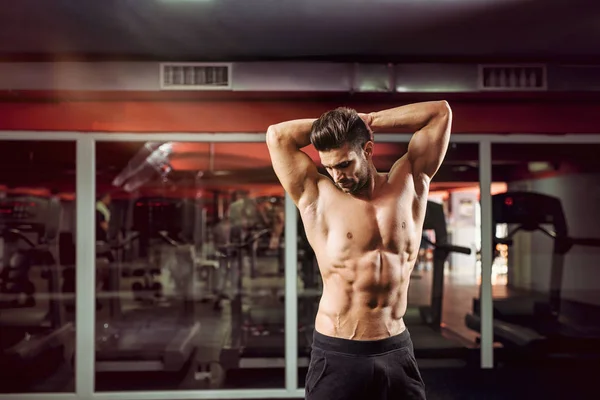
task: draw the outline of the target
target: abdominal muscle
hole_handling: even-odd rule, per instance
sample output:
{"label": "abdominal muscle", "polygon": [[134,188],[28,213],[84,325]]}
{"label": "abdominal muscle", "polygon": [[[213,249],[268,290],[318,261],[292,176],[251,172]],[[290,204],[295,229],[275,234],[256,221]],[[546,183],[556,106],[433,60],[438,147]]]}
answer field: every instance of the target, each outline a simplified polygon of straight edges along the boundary
{"label": "abdominal muscle", "polygon": [[315,322],[315,330],[324,335],[353,340],[378,340],[397,335],[406,329],[402,318],[406,312],[408,284],[414,261],[402,256],[374,250],[357,259],[337,263],[326,260],[327,264],[319,262],[323,280],[323,292]]}

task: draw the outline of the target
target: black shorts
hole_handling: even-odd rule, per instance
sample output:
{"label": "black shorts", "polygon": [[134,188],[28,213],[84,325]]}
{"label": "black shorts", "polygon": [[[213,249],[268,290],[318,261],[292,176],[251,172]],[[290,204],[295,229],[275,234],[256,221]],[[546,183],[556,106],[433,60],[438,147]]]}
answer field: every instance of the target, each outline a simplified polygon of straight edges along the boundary
{"label": "black shorts", "polygon": [[342,339],[326,336],[315,331],[312,347],[311,358],[306,379],[306,400],[342,400],[357,399],[364,400],[387,399],[425,399],[425,386],[419,371],[414,355],[413,347],[409,332],[405,331],[396,336],[376,341],[361,341]]}

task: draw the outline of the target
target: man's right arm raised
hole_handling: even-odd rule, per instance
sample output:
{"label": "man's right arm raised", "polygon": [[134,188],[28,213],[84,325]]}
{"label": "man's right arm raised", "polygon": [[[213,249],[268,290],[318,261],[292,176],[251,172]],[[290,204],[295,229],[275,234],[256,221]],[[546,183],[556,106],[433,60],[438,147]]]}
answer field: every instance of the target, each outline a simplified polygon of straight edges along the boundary
{"label": "man's right arm raised", "polygon": [[314,119],[299,119],[280,123],[269,127],[267,131],[266,140],[275,173],[286,191],[301,211],[316,201],[318,194],[318,182],[321,177],[315,164],[309,156],[300,149],[310,144],[310,133]]}

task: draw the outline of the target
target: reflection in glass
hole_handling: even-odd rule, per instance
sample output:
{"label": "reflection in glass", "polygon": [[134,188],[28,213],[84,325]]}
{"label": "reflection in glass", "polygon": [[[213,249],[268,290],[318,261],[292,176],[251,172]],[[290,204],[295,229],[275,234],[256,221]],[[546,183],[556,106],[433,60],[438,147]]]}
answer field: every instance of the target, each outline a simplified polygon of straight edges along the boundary
{"label": "reflection in glass", "polygon": [[[600,309],[600,289],[597,266],[600,261],[600,231],[598,223],[600,212],[597,191],[600,181],[600,171],[597,156],[600,146],[585,144],[535,144],[505,145],[493,145],[493,180],[505,184],[505,190],[494,193],[492,197],[495,257],[494,265],[502,265],[506,272],[506,285],[494,288],[494,337],[497,347],[496,356],[504,362],[531,363],[540,368],[558,365],[561,370],[597,369],[600,361]],[[477,333],[480,327],[479,302],[475,301],[473,309],[466,319],[467,325]]]}
{"label": "reflection in glass", "polygon": [[218,143],[119,143],[97,143],[97,253],[96,266],[98,281],[97,296],[98,306],[96,326],[96,389],[100,391],[244,388],[282,388],[284,384],[284,257],[283,236],[284,216],[283,193],[271,167],[265,144]]}
{"label": "reflection in glass", "polygon": [[[3,141],[0,147],[0,369],[0,392],[14,392],[21,393],[74,391],[72,362],[74,351],[75,237],[74,233],[75,217],[74,197],[75,187],[75,144],[71,142]],[[60,154],[60,161],[55,155]]]}
{"label": "reflection in glass", "polygon": [[[464,315],[471,310],[472,298],[478,294],[477,267],[477,253],[480,248],[479,165],[477,144],[456,144],[452,143],[443,164],[431,184],[419,256],[411,276],[408,298],[408,306],[404,319],[413,341],[416,358],[427,382],[427,370],[431,368],[465,367],[478,360],[478,351],[475,334],[464,325]],[[298,248],[299,282],[298,296],[299,354],[298,385],[303,388],[310,355],[315,319],[322,291],[322,282],[314,253],[308,242],[299,217],[299,243]],[[407,143],[378,143],[375,147],[373,160],[378,172],[386,172],[407,150]],[[305,150],[317,165],[321,165],[317,152],[310,146]],[[319,168],[326,175],[325,169]]]}

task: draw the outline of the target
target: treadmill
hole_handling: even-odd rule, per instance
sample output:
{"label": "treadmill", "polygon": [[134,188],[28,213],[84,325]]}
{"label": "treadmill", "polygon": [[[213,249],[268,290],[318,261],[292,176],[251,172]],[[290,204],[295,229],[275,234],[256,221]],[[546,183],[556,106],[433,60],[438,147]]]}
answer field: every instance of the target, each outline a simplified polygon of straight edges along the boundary
{"label": "treadmill", "polygon": [[[223,341],[219,357],[220,363],[226,370],[256,368],[283,368],[285,364],[284,351],[285,346],[284,325],[283,288],[278,287],[267,289],[265,294],[261,291],[242,287],[244,258],[249,257],[251,265],[255,261],[256,243],[270,231],[263,229],[247,232],[235,227],[231,231],[229,243],[219,245],[219,250],[227,256],[226,262],[229,272],[228,277],[231,283],[232,295],[230,300],[231,312],[231,323],[229,331]],[[253,306],[248,307],[243,304],[245,299],[252,303],[252,299],[264,296],[270,296],[277,304]]]}
{"label": "treadmill", "polygon": [[[519,231],[539,231],[553,239],[554,244],[550,278],[549,294],[545,296],[537,294],[530,296],[525,295],[493,300],[494,323],[494,340],[508,347],[517,347],[544,348],[543,354],[547,354],[569,342],[568,348],[573,349],[578,346],[574,340],[583,343],[580,339],[596,341],[595,337],[600,337],[600,332],[590,334],[584,330],[579,330],[564,323],[567,315],[583,314],[592,315],[590,310],[583,312],[577,310],[590,307],[561,299],[561,292],[565,255],[575,246],[600,247],[600,239],[569,237],[567,225],[561,202],[558,198],[538,193],[515,191],[494,195],[492,199],[493,230],[499,224],[512,224],[516,225],[505,238],[497,238],[494,234],[494,242],[511,245],[514,234]],[[470,329],[480,333],[481,322],[479,300],[475,299],[472,313],[466,315],[465,322]],[[551,231],[543,226],[552,226]],[[577,317],[581,320],[586,317]],[[557,345],[556,340],[562,343]]]}
{"label": "treadmill", "polygon": [[[156,303],[149,307],[141,304],[136,308],[124,311],[121,304],[112,304],[110,308],[112,315],[107,321],[98,321],[96,327],[96,369],[97,373],[120,372],[154,372],[177,373],[192,367],[198,344],[197,340],[201,324],[195,320],[193,293],[191,289],[194,279],[193,262],[190,251],[190,262],[175,266],[184,269],[189,267],[191,271],[181,271],[190,278],[185,280],[186,286],[177,288],[179,292],[177,298],[171,299],[173,304],[165,306]],[[181,231],[184,216],[180,200],[163,198],[142,198],[135,200],[132,230],[139,232],[140,254],[147,259],[149,247],[157,242],[174,248],[176,252],[190,250],[176,238]],[[109,268],[110,273],[111,291],[119,294],[120,290],[121,267],[117,265]],[[161,269],[146,262],[146,266],[133,271],[134,276],[158,275]],[[119,303],[119,296],[112,295],[110,302]],[[174,310],[174,306],[181,306],[181,311]],[[154,290],[153,286],[144,289]]]}
{"label": "treadmill", "polygon": [[[558,307],[557,303],[560,299],[560,290],[562,282],[562,274],[565,254],[569,251],[572,246],[569,242],[566,221],[560,200],[554,197],[532,192],[515,192],[502,193],[492,196],[492,210],[493,222],[492,227],[494,234],[498,224],[513,224],[517,225],[502,239],[493,234],[494,245],[501,244],[512,245],[514,235],[520,231],[530,232],[539,231],[551,238],[553,242],[551,273],[551,289],[549,295],[532,292],[521,293],[510,297],[493,300],[494,318],[500,320],[514,324],[535,328],[538,321],[533,319],[533,315],[543,316],[552,319]],[[473,315],[480,315],[480,300],[476,297],[473,301]],[[477,325],[472,317],[467,316],[467,325],[472,329]],[[547,230],[544,226],[552,225],[552,231]]]}
{"label": "treadmill", "polygon": [[415,357],[419,359],[458,359],[463,360],[468,357],[468,348],[459,341],[448,338],[442,330],[442,313],[444,289],[444,264],[451,253],[471,254],[470,248],[448,244],[448,236],[445,217],[442,205],[428,200],[426,208],[426,214],[422,230],[433,230],[435,234],[435,242],[430,241],[424,235],[422,240],[427,241],[429,245],[433,247],[433,258],[431,300],[430,305],[418,307],[408,307],[404,318],[405,323],[413,341]]}
{"label": "treadmill", "polygon": [[[265,288],[256,288],[250,293],[244,295],[248,297],[271,296],[271,301],[267,304],[253,305],[244,312],[237,324],[243,324],[243,328],[239,330],[243,339],[241,345],[243,350],[240,354],[239,368],[283,368],[285,364],[285,285],[283,281],[279,284]],[[298,325],[297,348],[298,366],[302,367],[308,365],[314,328],[314,323],[322,290],[320,276],[316,259],[314,252],[307,239],[305,230],[298,211],[298,227],[297,234],[298,244],[297,253],[299,265],[298,273],[303,282],[303,288],[299,289],[297,294],[298,308]],[[256,231],[254,238],[269,238],[269,230]],[[283,233],[281,240],[282,245],[286,237]],[[285,271],[281,271],[279,276],[283,277]],[[252,247],[248,245],[248,250],[252,252]],[[279,251],[285,252],[283,245]],[[281,260],[280,267],[284,264]]]}
{"label": "treadmill", "polygon": [[[30,376],[39,366],[52,365],[51,370],[40,373],[53,374],[59,365],[69,359],[69,343],[74,333],[74,325],[64,320],[59,294],[58,238],[61,210],[60,200],[56,198],[45,198],[33,196],[19,196],[0,199],[0,232],[3,243],[2,271],[0,275],[1,298],[0,313],[0,371],[2,371],[2,386],[24,384],[29,379],[36,383],[40,377]],[[35,287],[29,279],[29,272],[35,269],[41,269],[41,277],[47,281],[48,308],[36,308],[36,302],[42,299],[35,299]],[[25,302],[18,301],[23,296],[27,297]]]}
{"label": "treadmill", "polygon": [[[222,345],[220,355],[220,364],[227,370],[248,369],[285,368],[285,286],[281,281],[271,282],[264,286],[252,287],[242,287],[239,267],[247,256],[251,265],[256,263],[257,247],[269,240],[270,230],[257,228],[243,232],[235,227],[230,231],[229,242],[219,244],[219,251],[226,256],[223,260],[229,271],[233,295],[231,299],[231,324],[230,329]],[[298,358],[299,367],[307,365],[310,348],[314,323],[314,314],[306,311],[308,305],[310,309],[317,309],[312,305],[319,301],[321,293],[312,286],[316,286],[316,276],[310,277],[315,281],[314,285],[306,285],[305,268],[301,267],[299,272],[303,277],[306,287],[298,292],[299,313]],[[300,262],[314,253],[306,254],[305,247],[309,247],[305,235],[303,223],[299,222],[298,227],[298,254]],[[308,314],[313,320],[309,323],[304,323]],[[278,276],[283,279],[283,271]],[[260,300],[262,304],[257,304],[256,300]],[[284,251],[282,246],[279,251]],[[283,237],[281,243],[285,242]]]}

